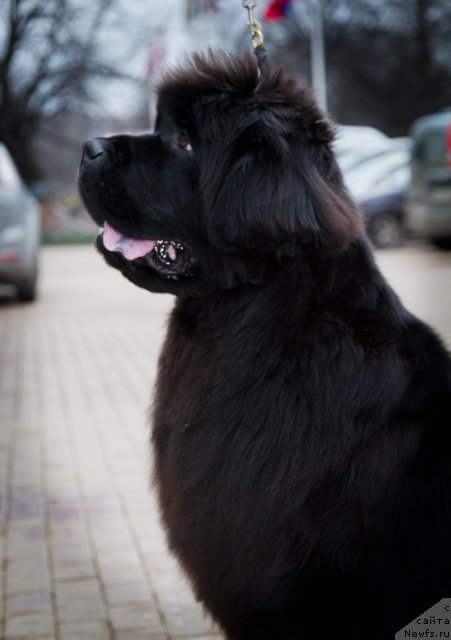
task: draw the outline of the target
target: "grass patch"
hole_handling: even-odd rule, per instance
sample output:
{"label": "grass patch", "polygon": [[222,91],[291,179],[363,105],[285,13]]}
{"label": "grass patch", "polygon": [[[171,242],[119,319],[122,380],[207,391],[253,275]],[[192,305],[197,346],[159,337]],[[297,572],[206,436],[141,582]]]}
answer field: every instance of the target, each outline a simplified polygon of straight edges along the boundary
{"label": "grass patch", "polygon": [[93,243],[96,236],[96,232],[91,232],[76,230],[65,230],[64,229],[51,231],[45,230],[41,232],[41,244],[45,246],[54,245],[68,245],[91,244]]}

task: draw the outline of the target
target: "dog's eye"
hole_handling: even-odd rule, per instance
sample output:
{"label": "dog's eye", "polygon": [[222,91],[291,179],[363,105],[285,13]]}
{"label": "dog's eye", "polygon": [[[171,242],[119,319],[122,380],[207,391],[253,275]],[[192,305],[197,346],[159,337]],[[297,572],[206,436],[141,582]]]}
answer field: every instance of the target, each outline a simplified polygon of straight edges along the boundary
{"label": "dog's eye", "polygon": [[180,134],[180,135],[177,140],[177,146],[186,151],[191,152],[193,151],[192,147],[187,138],[185,134]]}

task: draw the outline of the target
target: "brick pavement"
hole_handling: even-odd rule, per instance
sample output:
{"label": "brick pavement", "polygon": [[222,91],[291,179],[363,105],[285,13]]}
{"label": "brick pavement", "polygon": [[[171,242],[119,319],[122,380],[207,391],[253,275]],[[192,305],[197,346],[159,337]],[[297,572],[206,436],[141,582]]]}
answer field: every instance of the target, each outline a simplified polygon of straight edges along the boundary
{"label": "brick pavement", "polygon": [[48,248],[42,254],[41,298],[37,304],[24,306],[7,303],[0,304],[0,552],[3,558],[0,585],[1,618],[0,637],[9,639],[114,640],[163,640],[183,638],[208,640],[220,637],[191,595],[190,589],[166,551],[154,502],[148,488],[148,430],[146,414],[165,317],[172,301],[168,296],[153,296],[135,288],[106,266],[90,247]]}
{"label": "brick pavement", "polygon": [[[191,595],[190,589],[166,550],[152,494],[149,490],[148,428],[146,414],[166,314],[172,303],[171,297],[152,295],[136,288],[106,266],[90,247],[48,248],[42,254],[41,298],[37,304],[23,306],[6,302],[0,303],[0,611],[0,639],[75,640],[165,640],[186,639],[211,640],[220,637]],[[380,253],[381,263],[411,308],[430,321],[451,341],[451,307],[448,294],[451,271],[450,258],[421,248],[412,252],[408,250]]]}

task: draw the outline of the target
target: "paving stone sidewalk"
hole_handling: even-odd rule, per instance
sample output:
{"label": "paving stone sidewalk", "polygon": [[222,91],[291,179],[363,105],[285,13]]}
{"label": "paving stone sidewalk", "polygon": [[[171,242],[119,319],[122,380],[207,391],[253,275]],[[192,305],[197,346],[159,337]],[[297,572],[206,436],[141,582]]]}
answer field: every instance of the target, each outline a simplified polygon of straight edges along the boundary
{"label": "paving stone sidewalk", "polygon": [[172,302],[168,296],[155,296],[139,290],[106,266],[91,247],[47,248],[42,253],[41,294],[38,303],[22,306],[4,302],[0,305],[0,552],[2,560],[0,582],[1,621],[0,638],[52,640],[163,640],[185,638],[207,640],[221,638],[192,596],[189,587],[166,550],[149,484],[148,425],[146,416],[165,319]]}
{"label": "paving stone sidewalk", "polygon": [[[194,600],[188,585],[167,552],[149,484],[148,421],[146,417],[166,315],[173,302],[169,296],[149,294],[133,286],[103,263],[92,247],[46,248],[42,253],[41,297],[34,305],[0,304],[0,639],[77,640],[211,640],[222,637]],[[408,304],[451,339],[450,259],[420,248],[412,253],[406,250],[384,253],[381,260]]]}

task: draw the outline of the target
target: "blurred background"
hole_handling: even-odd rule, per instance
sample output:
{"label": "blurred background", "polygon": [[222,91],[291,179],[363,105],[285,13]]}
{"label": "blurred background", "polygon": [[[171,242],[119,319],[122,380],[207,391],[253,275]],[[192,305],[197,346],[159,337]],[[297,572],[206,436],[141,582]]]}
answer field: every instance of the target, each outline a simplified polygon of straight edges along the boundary
{"label": "blurred background", "polygon": [[[20,299],[31,299],[37,270],[36,247],[38,236],[44,244],[92,240],[93,229],[83,209],[76,188],[76,174],[82,140],[123,131],[143,131],[151,127],[155,108],[155,89],[162,71],[195,49],[220,48],[240,53],[250,47],[246,13],[240,0],[46,0],[0,0],[0,226],[0,277],[16,281]],[[337,151],[349,188],[364,211],[370,236],[377,246],[397,246],[409,236],[429,237],[444,248],[451,242],[451,128],[451,5],[448,0],[289,0],[260,0],[255,11],[264,28],[268,53],[272,60],[283,63],[302,83],[312,86],[322,105],[338,125]],[[418,131],[419,140],[412,140],[413,124],[427,114],[439,114]],[[41,226],[24,219],[19,230],[19,219],[28,208]],[[21,267],[17,245],[20,236],[27,264]],[[27,188],[26,194],[18,188],[18,175]]]}
{"label": "blurred background", "polygon": [[[192,51],[213,47],[239,53],[251,48],[247,13],[238,0],[0,0],[0,639],[79,640],[219,640],[219,632],[201,610],[167,551],[149,484],[148,419],[146,415],[166,318],[172,303],[171,297],[150,294],[130,285],[98,257],[91,244],[97,231],[85,212],[77,191],[77,171],[83,142],[92,137],[149,130],[155,113],[155,90],[163,71]],[[408,308],[433,326],[451,346],[451,0],[259,0],[254,13],[263,25],[268,55],[310,87],[337,126],[336,153],[349,189],[361,208],[380,267]]]}

